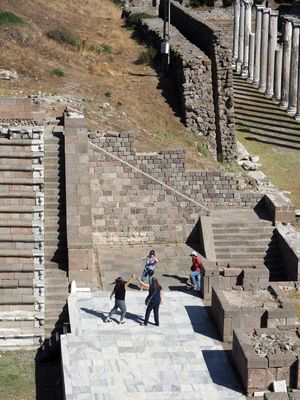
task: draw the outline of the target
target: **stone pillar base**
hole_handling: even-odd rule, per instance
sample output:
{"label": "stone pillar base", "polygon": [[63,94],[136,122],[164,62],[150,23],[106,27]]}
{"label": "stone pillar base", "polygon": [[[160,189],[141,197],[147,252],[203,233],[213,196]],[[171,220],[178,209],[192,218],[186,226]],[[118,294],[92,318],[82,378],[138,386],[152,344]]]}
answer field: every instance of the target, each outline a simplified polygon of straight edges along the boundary
{"label": "stone pillar base", "polygon": [[296,113],[295,117],[294,115],[295,120],[300,121],[300,113]]}
{"label": "stone pillar base", "polygon": [[287,113],[292,116],[294,116],[296,113],[296,107],[291,107],[287,109]]}
{"label": "stone pillar base", "polygon": [[240,74],[241,73],[242,63],[238,61],[236,64],[236,72]]}
{"label": "stone pillar base", "polygon": [[288,102],[281,102],[280,104],[280,108],[283,110],[287,110],[288,108]]}

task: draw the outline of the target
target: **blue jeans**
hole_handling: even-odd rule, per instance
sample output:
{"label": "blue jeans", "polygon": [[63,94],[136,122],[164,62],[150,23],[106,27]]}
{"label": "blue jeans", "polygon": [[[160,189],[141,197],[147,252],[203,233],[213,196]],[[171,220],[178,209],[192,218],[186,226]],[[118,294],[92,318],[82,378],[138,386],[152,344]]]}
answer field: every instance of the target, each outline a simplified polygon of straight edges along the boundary
{"label": "blue jeans", "polygon": [[147,277],[148,275],[149,277],[149,284],[153,283],[152,282],[152,278],[154,273],[154,270],[151,270],[145,267],[142,274],[141,279],[142,282],[145,282]]}
{"label": "blue jeans", "polygon": [[201,273],[196,271],[192,271],[189,276],[191,281],[192,285],[194,285],[197,290],[200,290],[201,288],[201,280],[200,282],[201,277]]}

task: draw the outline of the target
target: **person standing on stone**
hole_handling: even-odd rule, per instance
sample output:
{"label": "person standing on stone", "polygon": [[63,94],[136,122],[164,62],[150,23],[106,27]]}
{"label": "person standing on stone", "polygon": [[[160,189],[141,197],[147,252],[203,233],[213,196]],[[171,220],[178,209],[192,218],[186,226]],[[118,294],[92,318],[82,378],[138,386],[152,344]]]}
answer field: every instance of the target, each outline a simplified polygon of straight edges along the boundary
{"label": "person standing on stone", "polygon": [[142,259],[145,260],[145,264],[143,272],[141,277],[141,281],[144,282],[146,281],[147,276],[149,276],[149,283],[151,284],[152,279],[158,260],[155,256],[155,251],[151,249],[148,255]]}
{"label": "person standing on stone", "polygon": [[196,252],[194,251],[189,255],[192,257],[192,261],[191,272],[189,276],[192,286],[193,289],[198,290],[200,291],[201,287],[201,280],[200,282],[201,276],[201,270],[202,262],[200,258]]}
{"label": "person standing on stone", "polygon": [[108,316],[105,320],[106,323],[111,322],[113,322],[112,321],[111,317],[116,313],[119,308],[121,312],[121,317],[119,323],[120,324],[124,324],[125,322],[125,318],[127,310],[125,301],[126,289],[132,280],[133,278],[132,276],[128,281],[124,281],[121,277],[119,277],[114,281],[115,285],[113,290],[110,296],[110,301],[114,295],[115,297],[115,303]]}
{"label": "person standing on stone", "polygon": [[141,281],[138,277],[133,276],[133,278],[136,278],[139,282],[141,286],[147,289],[149,289],[149,293],[145,301],[147,307],[145,315],[144,322],[139,325],[142,325],[147,326],[152,309],[154,313],[154,319],[156,327],[157,326],[159,326],[159,307],[161,303],[162,305],[162,288],[159,283],[156,277],[152,277],[152,280],[150,284],[145,283]]}

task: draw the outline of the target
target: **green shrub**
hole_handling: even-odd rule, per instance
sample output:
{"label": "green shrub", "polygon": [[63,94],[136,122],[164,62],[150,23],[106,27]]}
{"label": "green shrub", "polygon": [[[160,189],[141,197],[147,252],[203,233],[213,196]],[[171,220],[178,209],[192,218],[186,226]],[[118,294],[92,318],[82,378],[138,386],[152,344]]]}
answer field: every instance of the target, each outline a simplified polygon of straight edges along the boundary
{"label": "green shrub", "polygon": [[140,12],[138,13],[132,13],[128,18],[126,24],[127,22],[127,26],[134,27],[138,24],[140,20],[145,19],[149,19],[154,18],[156,17],[152,15],[144,12]]}
{"label": "green shrub", "polygon": [[46,33],[47,37],[61,44],[66,44],[72,47],[74,47],[79,48],[82,44],[82,42],[79,36],[70,30],[64,27],[61,27],[51,30]]}
{"label": "green shrub", "polygon": [[203,156],[207,157],[209,153],[208,154],[208,150],[206,146],[202,144],[198,143],[197,145],[197,149],[198,153],[202,154]]}
{"label": "green shrub", "polygon": [[87,50],[92,52],[101,53],[106,52],[104,53],[111,54],[113,50],[111,46],[106,43],[101,43],[103,44],[97,45],[93,44],[88,47]]}
{"label": "green shrub", "polygon": [[0,10],[0,26],[5,25],[26,25],[27,23],[19,17],[11,12],[5,11]]}
{"label": "green shrub", "polygon": [[100,46],[103,52],[108,53],[106,54],[111,54],[112,52],[112,47],[109,45],[105,43],[102,43]]}
{"label": "green shrub", "polygon": [[54,68],[50,70],[51,75],[58,77],[60,77],[60,78],[65,76],[64,72],[57,68]]}
{"label": "green shrub", "polygon": [[150,46],[147,50],[143,51],[140,52],[137,61],[136,59],[136,64],[151,64],[154,60],[157,54],[157,50],[154,47]]}

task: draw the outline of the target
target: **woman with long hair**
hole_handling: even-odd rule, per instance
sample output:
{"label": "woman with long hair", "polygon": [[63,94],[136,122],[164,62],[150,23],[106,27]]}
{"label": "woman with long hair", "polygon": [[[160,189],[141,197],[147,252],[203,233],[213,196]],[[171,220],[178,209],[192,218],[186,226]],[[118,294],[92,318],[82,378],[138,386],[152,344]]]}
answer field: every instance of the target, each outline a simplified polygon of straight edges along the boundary
{"label": "woman with long hair", "polygon": [[112,321],[111,317],[116,313],[119,308],[121,312],[121,317],[119,323],[120,324],[126,323],[125,322],[125,318],[127,310],[125,300],[126,289],[127,287],[130,283],[133,278],[132,276],[128,281],[123,281],[122,277],[118,277],[115,281],[115,285],[113,290],[110,296],[110,301],[114,295],[115,297],[115,303],[108,316],[105,320],[106,324],[107,323]]}
{"label": "woman with long hair", "polygon": [[159,307],[161,303],[162,305],[162,288],[159,283],[156,277],[154,275],[152,278],[150,285],[143,282],[137,277],[134,276],[139,282],[142,288],[143,287],[150,290],[146,300],[147,307],[145,315],[144,322],[140,324],[146,326],[148,323],[151,311],[153,310],[154,314],[154,319],[156,327],[157,326],[159,326]]}

